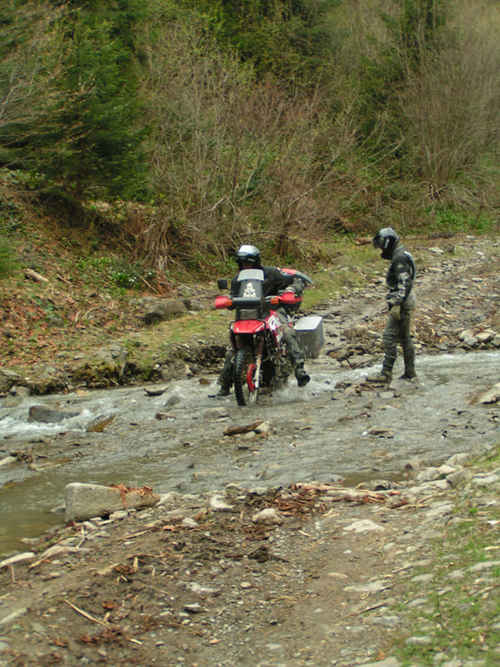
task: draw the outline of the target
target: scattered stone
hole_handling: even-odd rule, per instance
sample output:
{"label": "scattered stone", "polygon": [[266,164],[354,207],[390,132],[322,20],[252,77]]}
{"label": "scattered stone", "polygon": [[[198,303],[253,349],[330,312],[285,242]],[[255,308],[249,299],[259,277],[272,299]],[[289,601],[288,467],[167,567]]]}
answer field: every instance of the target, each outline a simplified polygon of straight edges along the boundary
{"label": "scattered stone", "polygon": [[478,475],[474,476],[471,480],[471,485],[479,487],[487,487],[494,486],[500,483],[500,475],[496,473],[492,472],[493,473],[487,473],[483,475]]}
{"label": "scattered stone", "polygon": [[479,342],[483,344],[489,342],[493,340],[496,334],[496,332],[492,330],[486,330],[476,334],[476,337]]}
{"label": "scattered stone", "polygon": [[60,411],[52,409],[39,405],[34,405],[29,408],[28,422],[54,423],[58,423],[62,421],[79,415],[80,411]]}
{"label": "scattered stone", "polygon": [[414,636],[406,639],[405,643],[409,646],[426,646],[431,645],[433,641],[432,637],[428,636]]}
{"label": "scattered stone", "polygon": [[414,583],[426,584],[432,581],[434,575],[430,574],[424,574],[420,575],[417,575],[410,580]]}
{"label": "scattered stone", "polygon": [[384,581],[375,581],[364,584],[358,584],[345,587],[343,590],[347,592],[368,593],[366,594],[378,593],[391,587]]}
{"label": "scattered stone", "polygon": [[254,429],[256,434],[263,435],[267,435],[269,434],[271,430],[271,426],[270,422],[266,421],[265,421],[260,424]]}
{"label": "scattered stone", "polygon": [[88,432],[103,432],[106,427],[114,421],[114,415],[100,415],[94,419],[87,425],[86,430]]}
{"label": "scattered stone", "polygon": [[226,419],[229,415],[227,408],[221,407],[216,407],[214,408],[210,408],[206,410],[203,415],[205,419]]}
{"label": "scattered stone", "polygon": [[215,495],[210,497],[209,503],[209,507],[212,511],[221,512],[231,511],[234,510],[234,506],[226,502],[220,495]]}
{"label": "scattered stone", "polygon": [[468,571],[475,572],[482,572],[482,571],[500,567],[500,560],[493,561],[487,561],[478,563],[470,567]]}
{"label": "scattered stone", "polygon": [[267,508],[255,513],[252,517],[252,521],[255,523],[259,523],[281,525],[283,522],[283,518],[275,508]]}
{"label": "scattered stone", "polygon": [[401,663],[397,659],[393,657],[389,657],[389,658],[376,662],[364,663],[358,667],[401,667]]}
{"label": "scattered stone", "polygon": [[158,388],[153,388],[145,387],[144,390],[146,396],[148,396],[153,397],[162,395],[166,390],[166,387]]}
{"label": "scattered stone", "polygon": [[15,385],[10,388],[9,393],[12,397],[13,396],[20,398],[27,398],[31,393],[29,388],[25,386],[24,386]]}
{"label": "scattered stone", "polygon": [[472,331],[468,330],[460,333],[458,337],[463,343],[467,347],[476,347],[479,343],[478,339],[474,335]]}
{"label": "scattered stone", "polygon": [[186,584],[186,589],[198,595],[203,596],[216,596],[220,594],[220,589],[215,588],[207,586],[203,586],[195,582],[191,582]]}
{"label": "scattered stone", "polygon": [[394,438],[394,432],[391,430],[384,427],[372,426],[367,431],[363,432],[363,435],[371,435],[382,438]]}
{"label": "scattered stone", "polygon": [[185,398],[182,392],[178,388],[174,388],[167,396],[164,404],[163,404],[165,408],[170,408],[182,402]]}
{"label": "scattered stone", "polygon": [[497,403],[500,399],[500,383],[497,383],[490,389],[484,392],[477,397],[477,402],[481,404],[490,404]]}
{"label": "scattered stone", "polygon": [[378,524],[368,519],[363,519],[354,522],[348,526],[344,526],[344,531],[352,531],[356,533],[362,533],[372,531],[378,531],[383,532],[385,529]]}
{"label": "scattered stone", "polygon": [[138,304],[144,311],[140,318],[148,325],[176,318],[186,314],[188,310],[183,301],[174,299],[165,299],[150,296],[152,297],[145,297],[139,300]]}
{"label": "scattered stone", "polygon": [[434,520],[438,518],[449,516],[453,512],[454,508],[453,503],[447,502],[438,503],[433,506],[426,513],[426,520]]}

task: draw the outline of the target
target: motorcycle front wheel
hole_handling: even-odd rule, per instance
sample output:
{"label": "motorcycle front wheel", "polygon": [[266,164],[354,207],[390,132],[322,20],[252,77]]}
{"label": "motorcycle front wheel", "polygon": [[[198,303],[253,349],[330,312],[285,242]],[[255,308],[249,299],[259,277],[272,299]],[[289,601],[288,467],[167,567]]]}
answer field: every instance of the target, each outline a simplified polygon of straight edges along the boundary
{"label": "motorcycle front wheel", "polygon": [[253,351],[248,346],[237,350],[234,365],[234,389],[236,398],[238,405],[243,406],[256,402],[257,398],[258,390],[255,384],[255,379],[256,365]]}

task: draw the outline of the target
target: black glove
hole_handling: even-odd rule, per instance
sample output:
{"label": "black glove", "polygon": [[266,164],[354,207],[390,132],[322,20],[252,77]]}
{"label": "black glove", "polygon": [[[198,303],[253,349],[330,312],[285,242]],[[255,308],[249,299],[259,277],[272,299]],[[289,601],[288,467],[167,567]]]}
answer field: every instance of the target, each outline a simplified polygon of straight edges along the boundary
{"label": "black glove", "polygon": [[292,285],[292,287],[294,291],[297,296],[301,297],[303,292],[305,288],[305,284],[303,280],[299,277],[295,275]]}
{"label": "black glove", "polygon": [[390,294],[386,297],[388,309],[390,311],[393,306],[399,305],[394,295]]}

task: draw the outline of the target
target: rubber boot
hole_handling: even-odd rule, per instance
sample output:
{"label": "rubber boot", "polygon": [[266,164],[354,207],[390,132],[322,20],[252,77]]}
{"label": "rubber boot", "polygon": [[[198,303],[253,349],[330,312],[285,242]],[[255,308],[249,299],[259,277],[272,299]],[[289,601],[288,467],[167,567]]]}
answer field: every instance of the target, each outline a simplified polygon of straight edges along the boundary
{"label": "rubber boot", "polygon": [[404,353],[404,363],[405,369],[404,373],[400,377],[400,379],[405,379],[410,380],[416,377],[415,364],[415,356],[414,351],[405,352]]}
{"label": "rubber boot", "polygon": [[392,372],[382,369],[381,373],[377,373],[366,377],[366,381],[375,383],[384,384],[389,384],[392,380]]}
{"label": "rubber boot", "polygon": [[303,364],[298,364],[295,370],[295,374],[299,388],[304,386],[310,381],[310,377],[305,370]]}

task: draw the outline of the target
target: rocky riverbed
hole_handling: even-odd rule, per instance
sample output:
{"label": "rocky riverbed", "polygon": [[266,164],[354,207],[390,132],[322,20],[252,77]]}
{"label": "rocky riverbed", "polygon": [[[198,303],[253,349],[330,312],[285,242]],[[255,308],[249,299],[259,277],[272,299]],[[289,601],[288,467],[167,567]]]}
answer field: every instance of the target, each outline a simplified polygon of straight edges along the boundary
{"label": "rocky riverbed", "polygon": [[[163,395],[153,397],[154,385],[141,388],[152,402],[149,415],[117,416],[94,432],[90,418],[79,435],[62,432],[34,441],[12,435],[0,444],[9,465],[30,467],[42,476],[44,463],[57,463],[55,470],[78,470],[77,459],[99,460],[95,443],[102,458],[127,437],[144,456],[133,477],[146,486],[153,471],[140,447],[153,441],[176,442],[182,454],[165,456],[163,466],[176,472],[158,491],[162,502],[153,508],[118,511],[57,527],[1,558],[0,655],[5,664],[68,664],[293,665],[403,664],[403,653],[420,652],[414,664],[468,665],[467,651],[436,621],[436,594],[442,610],[464,591],[469,600],[481,600],[487,621],[477,622],[475,664],[493,665],[498,659],[498,616],[494,606],[498,569],[495,547],[498,524],[498,430],[499,330],[498,240],[463,239],[460,243],[438,242],[413,249],[420,266],[416,326],[418,382],[395,381],[390,388],[365,385],[364,373],[380,359],[384,288],[379,278],[321,307],[327,340],[321,358],[309,363],[313,379],[303,395],[295,388],[248,410],[236,407],[232,397],[217,403],[207,397],[217,369],[202,362],[210,357],[202,348],[186,367],[185,359]],[[15,377],[5,372],[3,407],[41,402],[23,393],[37,390],[28,373]],[[453,532],[470,520],[486,541],[478,563],[466,559]],[[165,405],[176,393],[175,382],[197,384],[198,420],[182,401]],[[66,368],[66,382],[73,385],[72,373]]]}

